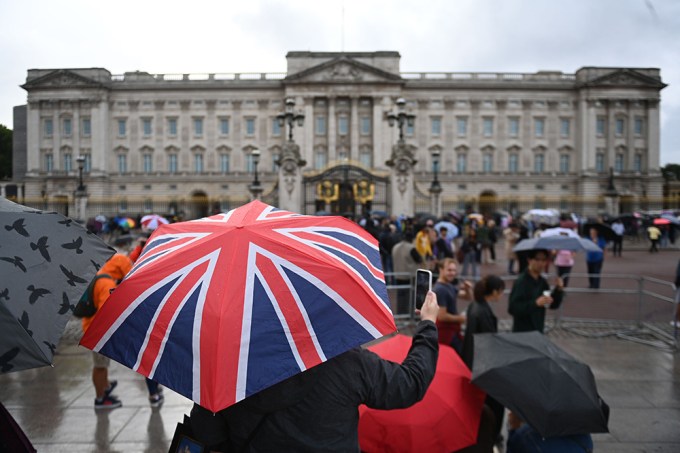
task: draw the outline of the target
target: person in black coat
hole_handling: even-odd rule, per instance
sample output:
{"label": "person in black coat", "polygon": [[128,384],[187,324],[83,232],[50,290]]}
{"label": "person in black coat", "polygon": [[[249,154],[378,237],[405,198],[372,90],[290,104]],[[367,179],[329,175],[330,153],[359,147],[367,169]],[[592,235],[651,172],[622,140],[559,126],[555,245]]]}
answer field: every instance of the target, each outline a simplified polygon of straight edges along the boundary
{"label": "person in black coat", "polygon": [[[466,327],[463,345],[462,359],[471,370],[474,362],[474,335],[480,333],[496,333],[498,329],[498,322],[489,302],[498,302],[502,296],[505,288],[505,283],[501,278],[495,275],[488,275],[476,283],[473,290],[474,300],[467,309]],[[502,441],[500,434],[503,422],[504,408],[500,403],[487,395],[485,403],[493,413],[495,417],[495,422],[492,439],[494,443]]]}
{"label": "person in black coat", "polygon": [[194,403],[189,423],[195,439],[207,445],[210,451],[267,452],[359,452],[358,426],[360,405],[381,409],[393,409],[409,407],[422,399],[434,376],[439,351],[435,321],[439,309],[435,292],[429,291],[419,313],[421,318],[407,356],[401,363],[389,361],[366,349],[356,348],[339,355],[247,398],[215,414]]}

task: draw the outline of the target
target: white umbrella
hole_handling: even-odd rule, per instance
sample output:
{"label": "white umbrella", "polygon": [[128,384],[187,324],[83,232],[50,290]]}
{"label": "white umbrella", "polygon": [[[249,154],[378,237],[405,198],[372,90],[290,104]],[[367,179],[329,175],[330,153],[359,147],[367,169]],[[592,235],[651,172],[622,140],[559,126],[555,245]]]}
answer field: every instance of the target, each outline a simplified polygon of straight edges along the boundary
{"label": "white umbrella", "polygon": [[568,228],[557,227],[555,228],[551,228],[547,229],[540,233],[540,237],[560,236],[573,237],[579,237],[577,233],[573,230]]}

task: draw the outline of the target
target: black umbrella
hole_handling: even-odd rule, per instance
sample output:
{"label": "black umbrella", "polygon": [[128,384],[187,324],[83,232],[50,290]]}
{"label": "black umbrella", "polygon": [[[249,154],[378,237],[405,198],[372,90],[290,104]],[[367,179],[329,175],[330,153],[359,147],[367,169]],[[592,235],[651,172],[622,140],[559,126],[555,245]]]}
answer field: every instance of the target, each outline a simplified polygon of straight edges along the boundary
{"label": "black umbrella", "polygon": [[607,241],[613,241],[617,236],[613,229],[609,226],[605,224],[601,223],[585,223],[582,228],[583,236],[590,237],[590,228],[594,228],[598,231],[598,236],[603,237]]}
{"label": "black umbrella", "polygon": [[0,197],[0,313],[0,373],[17,371],[51,364],[56,347],[74,307],[99,268],[115,251],[81,225],[57,213],[40,211],[10,202]]}
{"label": "black umbrella", "polygon": [[474,358],[472,382],[523,419],[544,437],[548,437],[603,432],[607,432],[609,408],[598,395],[593,375],[589,367],[563,351],[542,334],[535,332],[476,334],[474,344]]}

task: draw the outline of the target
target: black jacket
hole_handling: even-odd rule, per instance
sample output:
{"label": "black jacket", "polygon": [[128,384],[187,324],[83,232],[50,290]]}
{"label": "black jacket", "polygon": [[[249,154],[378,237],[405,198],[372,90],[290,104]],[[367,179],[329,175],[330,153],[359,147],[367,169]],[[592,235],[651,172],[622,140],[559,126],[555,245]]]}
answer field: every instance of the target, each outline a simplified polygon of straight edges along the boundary
{"label": "black jacket", "polygon": [[433,322],[425,321],[420,323],[408,355],[401,365],[382,359],[371,351],[358,348],[349,351],[254,395],[214,415],[196,404],[192,410],[191,425],[198,440],[223,451],[248,452],[359,452],[358,434],[359,404],[365,404],[372,408],[391,409],[408,407],[422,399],[434,375],[438,353],[437,331]]}
{"label": "black jacket", "polygon": [[468,308],[466,314],[466,327],[463,345],[462,355],[462,359],[471,370],[473,366],[474,350],[474,334],[479,333],[495,333],[498,331],[497,327],[498,321],[487,301],[479,302],[474,301]]}

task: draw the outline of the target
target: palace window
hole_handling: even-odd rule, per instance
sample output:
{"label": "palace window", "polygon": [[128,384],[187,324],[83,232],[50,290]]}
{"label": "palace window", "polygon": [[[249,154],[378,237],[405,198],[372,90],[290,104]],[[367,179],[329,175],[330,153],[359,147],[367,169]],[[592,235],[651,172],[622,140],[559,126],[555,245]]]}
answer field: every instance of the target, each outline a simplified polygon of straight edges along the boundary
{"label": "palace window", "polygon": [[219,127],[220,135],[229,135],[230,127],[228,118],[220,118],[219,123]]}
{"label": "palace window", "polygon": [[316,117],[315,126],[315,134],[318,135],[325,135],[326,133],[326,117],[324,116],[318,116]]}
{"label": "palace window", "polygon": [[118,170],[119,174],[123,174],[127,173],[127,155],[125,154],[119,154],[118,157]]}
{"label": "palace window", "polygon": [[534,127],[535,137],[539,138],[544,137],[545,133],[545,119],[541,118],[535,118],[534,123]]}
{"label": "palace window", "polygon": [[147,153],[143,155],[143,172],[148,174],[152,172],[153,170],[152,159],[152,155]]}
{"label": "palace window", "polygon": [[516,154],[510,154],[508,157],[508,169],[509,173],[517,173],[518,171],[518,155]]}
{"label": "palace window", "polygon": [[458,119],[457,117],[457,134],[459,137],[463,137],[467,135],[467,118],[463,117],[459,117]]}
{"label": "palace window", "polygon": [[510,117],[508,120],[508,132],[509,136],[515,138],[519,136],[519,118],[517,117]]}
{"label": "palace window", "polygon": [[143,134],[146,138],[152,135],[152,122],[151,118],[145,118],[142,120],[143,128]]}
{"label": "palace window", "polygon": [[52,137],[53,135],[53,120],[48,118],[44,120],[44,127],[43,131],[45,137]]}
{"label": "palace window", "polygon": [[197,137],[202,137],[204,132],[203,129],[203,119],[201,118],[195,118],[193,119],[194,129],[194,135]]}
{"label": "palace window", "polygon": [[177,135],[177,119],[175,118],[169,118],[168,121],[168,135],[172,137],[176,137]]}
{"label": "palace window", "polygon": [[568,138],[570,135],[570,119],[566,118],[562,118],[561,120],[560,133],[561,137],[564,138]]}
{"label": "palace window", "polygon": [[230,155],[226,153],[224,153],[220,155],[220,170],[222,174],[224,174],[229,173],[230,169]]}
{"label": "palace window", "polygon": [[64,118],[63,121],[62,125],[63,129],[62,131],[64,136],[68,137],[72,135],[72,120],[69,118]]}
{"label": "palace window", "polygon": [[563,173],[569,173],[570,169],[570,156],[567,154],[561,154],[560,157],[560,172]]}
{"label": "palace window", "polygon": [[493,118],[484,118],[483,121],[483,133],[484,137],[489,137],[493,136]]}
{"label": "palace window", "polygon": [[90,118],[83,118],[82,121],[82,126],[81,133],[83,137],[90,137],[91,135],[91,122]]}
{"label": "palace window", "polygon": [[168,172],[171,174],[176,174],[178,171],[178,155],[173,153],[168,155]]}
{"label": "palace window", "polygon": [[544,154],[536,154],[534,157],[534,171],[537,173],[543,173],[544,171],[544,162],[545,158]]}

